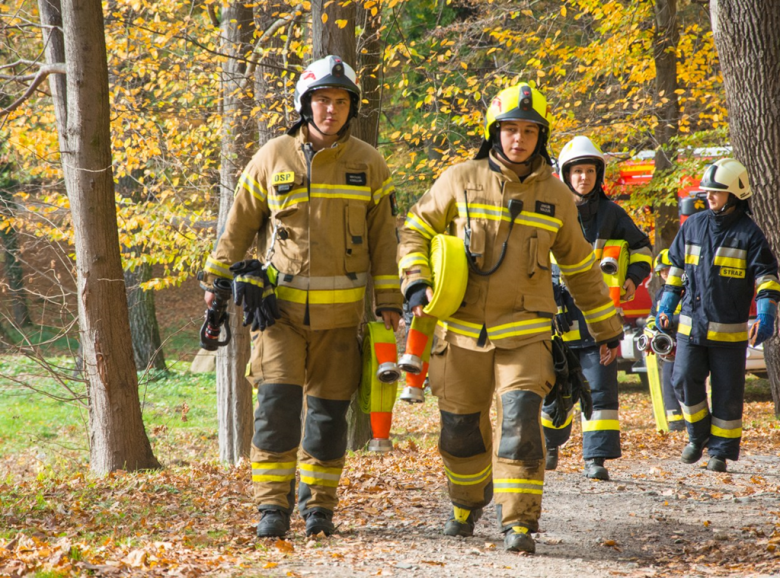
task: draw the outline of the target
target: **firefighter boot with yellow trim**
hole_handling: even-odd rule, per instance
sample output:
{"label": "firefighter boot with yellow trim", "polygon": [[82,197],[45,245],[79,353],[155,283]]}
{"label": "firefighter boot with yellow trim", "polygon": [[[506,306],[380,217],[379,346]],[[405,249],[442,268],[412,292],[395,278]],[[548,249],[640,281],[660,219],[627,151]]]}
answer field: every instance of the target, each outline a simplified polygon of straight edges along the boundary
{"label": "firefighter boot with yellow trim", "polygon": [[325,533],[325,536],[329,536],[335,532],[335,527],[332,521],[333,512],[317,509],[308,513],[305,518],[305,530],[306,536],[315,536],[321,533]]}
{"label": "firefighter boot with yellow trim", "polygon": [[288,513],[278,509],[271,508],[261,510],[261,518],[257,526],[257,536],[261,538],[270,537],[282,537],[290,530],[290,517]]}
{"label": "firefighter boot with yellow trim", "polygon": [[469,537],[473,536],[474,528],[476,523],[480,518],[482,514],[482,509],[477,509],[471,510],[454,506],[453,516],[444,526],[443,534],[447,536],[454,536]]}
{"label": "firefighter boot with yellow trim", "polygon": [[518,552],[535,553],[535,543],[532,537],[531,537],[529,529],[522,526],[513,526],[505,532],[504,543],[505,550],[512,552]]}

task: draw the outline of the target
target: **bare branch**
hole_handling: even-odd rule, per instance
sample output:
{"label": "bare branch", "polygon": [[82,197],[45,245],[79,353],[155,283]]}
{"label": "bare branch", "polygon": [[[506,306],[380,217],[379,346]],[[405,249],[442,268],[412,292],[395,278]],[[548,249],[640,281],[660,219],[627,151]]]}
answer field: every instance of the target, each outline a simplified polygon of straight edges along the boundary
{"label": "bare branch", "polygon": [[41,66],[33,81],[24,94],[7,108],[0,110],[0,116],[5,116],[17,108],[27,100],[34,92],[39,85],[47,78],[49,74],[66,74],[66,65],[63,63],[51,64],[41,65]]}
{"label": "bare branch", "polygon": [[19,59],[17,61],[3,65],[0,65],[0,71],[7,68],[11,68],[22,65],[37,65],[38,63],[34,61]]}
{"label": "bare branch", "polygon": [[217,30],[220,26],[220,22],[218,17],[216,13],[216,9],[214,4],[210,4],[208,7],[208,13],[211,23]]}

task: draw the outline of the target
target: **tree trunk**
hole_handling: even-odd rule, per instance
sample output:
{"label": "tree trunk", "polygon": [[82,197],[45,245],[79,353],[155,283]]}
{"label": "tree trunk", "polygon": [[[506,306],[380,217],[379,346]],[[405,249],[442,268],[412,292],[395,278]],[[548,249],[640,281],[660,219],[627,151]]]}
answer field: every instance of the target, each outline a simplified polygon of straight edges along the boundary
{"label": "tree trunk", "polygon": [[[751,201],[754,218],[764,232],[775,255],[780,254],[780,101],[777,96],[780,92],[780,13],[776,0],[711,0],[712,26],[722,70],[729,112],[729,125],[731,140],[735,155],[748,169],[753,194]],[[780,340],[776,337],[764,343],[764,351],[775,407],[775,414],[780,416]]]}
{"label": "tree trunk", "polygon": [[[250,94],[244,94],[240,89],[247,65],[236,57],[246,58],[251,50],[251,42],[254,31],[252,7],[244,2],[233,2],[223,6],[220,31],[222,53],[230,55],[222,66],[222,113],[223,121],[221,141],[220,198],[218,231],[222,231],[233,202],[234,192],[241,172],[250,159],[255,148],[246,146],[254,142],[257,134],[249,115],[254,103]],[[249,457],[253,432],[253,413],[252,388],[245,376],[245,369],[249,360],[250,348],[250,338],[248,329],[242,326],[240,308],[230,305],[230,325],[233,337],[228,346],[218,348],[216,363],[219,446],[221,460],[235,465],[241,457]]]}
{"label": "tree trunk", "polygon": [[148,264],[143,264],[132,270],[124,270],[124,277],[127,290],[127,298],[135,364],[140,371],[151,369],[162,371],[167,371],[156,314],[155,298],[154,291],[145,291],[139,286],[143,283],[150,280],[152,276],[152,266]]}
{"label": "tree trunk", "polygon": [[[128,470],[160,468],[144,429],[140,408],[136,370],[131,349],[127,345],[131,339],[117,228],[111,153],[108,77],[102,8],[100,0],[64,0],[61,11],[66,71],[65,93],[60,93],[56,75],[51,83],[55,101],[64,179],[70,203],[75,241],[79,322],[90,404],[90,440],[91,470],[101,474],[121,469]],[[41,16],[44,24],[55,22],[59,11],[55,0],[40,0]],[[58,35],[58,29],[48,28],[49,40]],[[47,44],[47,60],[57,50]],[[67,94],[66,106],[56,97]]]}
{"label": "tree trunk", "polygon": [[[656,98],[658,123],[655,132],[657,147],[655,158],[655,174],[659,179],[672,168],[672,161],[676,156],[676,146],[670,146],[670,140],[677,134],[679,121],[679,106],[677,94],[676,48],[678,41],[677,16],[677,0],[655,0],[655,11],[654,59],[656,68]],[[655,222],[655,253],[670,246],[679,229],[679,220],[677,203],[658,202],[654,204]],[[664,197],[668,197],[669,191],[665,191]],[[674,198],[676,202],[676,190]]]}
{"label": "tree trunk", "polygon": [[356,71],[360,80],[363,101],[354,131],[355,136],[375,147],[378,143],[379,125],[381,110],[381,91],[380,76],[382,72],[382,44],[380,32],[381,24],[381,11],[377,10],[376,16],[361,3],[356,8],[356,18],[363,31],[357,42]]}
{"label": "tree trunk", "polygon": [[[13,318],[15,326],[19,328],[27,327],[32,324],[25,296],[25,292],[22,267],[17,257],[19,253],[19,244],[17,230],[11,226],[0,231],[0,236],[4,246],[4,268],[10,291]],[[15,214],[16,208],[12,195],[9,191],[2,189],[0,193],[0,216],[11,217]]]}

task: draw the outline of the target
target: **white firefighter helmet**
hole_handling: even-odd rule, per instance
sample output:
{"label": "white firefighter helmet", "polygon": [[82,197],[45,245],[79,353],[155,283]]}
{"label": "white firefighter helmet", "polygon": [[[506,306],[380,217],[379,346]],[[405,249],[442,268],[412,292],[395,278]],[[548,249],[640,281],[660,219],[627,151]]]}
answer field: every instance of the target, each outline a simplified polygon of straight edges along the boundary
{"label": "white firefighter helmet", "polygon": [[304,70],[296,84],[294,95],[294,108],[304,119],[309,120],[310,114],[309,106],[312,92],[320,89],[333,88],[346,90],[350,95],[352,104],[349,119],[356,117],[360,105],[361,95],[354,69],[338,56],[330,55],[313,62]]}
{"label": "white firefighter helmet", "polygon": [[752,193],[749,182],[748,172],[743,164],[736,160],[731,158],[725,158],[717,161],[706,168],[700,184],[700,188],[706,191],[727,192],[731,193],[739,200],[746,200],[751,197]]}
{"label": "white firefighter helmet", "polygon": [[564,146],[558,158],[558,162],[562,172],[565,172],[568,166],[579,163],[592,162],[603,169],[604,165],[604,156],[602,152],[587,136],[576,136]]}

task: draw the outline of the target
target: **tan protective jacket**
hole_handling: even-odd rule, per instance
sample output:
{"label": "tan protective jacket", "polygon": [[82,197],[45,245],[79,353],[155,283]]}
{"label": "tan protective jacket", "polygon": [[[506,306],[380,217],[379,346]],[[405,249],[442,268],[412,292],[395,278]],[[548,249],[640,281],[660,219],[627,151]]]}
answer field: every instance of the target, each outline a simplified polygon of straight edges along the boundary
{"label": "tan protective jacket", "polygon": [[467,224],[466,207],[467,201],[471,232],[471,253],[478,254],[477,265],[487,271],[497,262],[509,228],[508,200],[515,199],[522,201],[522,213],[516,218],[503,265],[491,276],[480,276],[471,271],[463,304],[452,317],[439,321],[436,335],[455,345],[474,350],[515,348],[527,343],[550,339],[552,319],[557,310],[553,295],[550,255],[551,251],[566,278],[577,306],[584,312],[592,333],[598,341],[609,341],[622,334],[622,327],[605,285],[591,245],[584,239],[578,220],[577,210],[566,185],[553,177],[551,167],[540,158],[534,163],[532,173],[521,182],[516,174],[494,159],[492,153],[489,158],[464,162],[446,170],[410,211],[401,232],[399,263],[403,293],[417,283],[432,284],[428,258],[430,241],[435,234],[447,232],[463,239]]}
{"label": "tan protective jacket", "polygon": [[278,226],[269,272],[276,277],[276,292],[281,311],[294,323],[318,330],[357,326],[363,318],[363,302],[369,273],[373,278],[376,309],[401,310],[402,302],[396,264],[397,239],[394,215],[394,189],[386,163],[375,148],[347,133],[330,148],[313,153],[308,143],[308,128],[304,126],[294,135],[284,135],[271,140],[257,152],[242,174],[236,190],[235,199],[216,247],[205,263],[206,282],[210,287],[214,276],[231,278],[230,265],[245,258],[246,252],[257,235],[259,256],[262,260],[271,244],[274,228]]}

